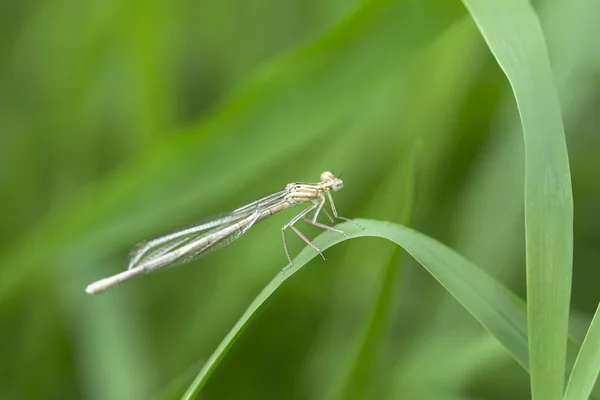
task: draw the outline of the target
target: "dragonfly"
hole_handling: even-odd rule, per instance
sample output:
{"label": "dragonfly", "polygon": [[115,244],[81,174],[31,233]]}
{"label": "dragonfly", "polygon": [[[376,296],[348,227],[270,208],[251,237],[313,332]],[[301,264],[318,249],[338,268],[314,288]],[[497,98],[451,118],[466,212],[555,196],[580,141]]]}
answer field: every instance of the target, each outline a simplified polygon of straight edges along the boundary
{"label": "dragonfly", "polygon": [[[341,191],[344,186],[343,180],[326,170],[320,176],[320,183],[306,183],[300,182],[290,183],[282,190],[271,194],[217,217],[207,219],[201,223],[184,227],[163,235],[145,240],[135,245],[130,253],[128,267],[125,271],[90,284],[86,289],[87,294],[98,294],[114,286],[137,276],[163,268],[188,263],[229,244],[244,234],[254,225],[286,209],[302,204],[308,205],[284,225],[281,230],[284,249],[289,262],[290,267],[293,263],[288,250],[285,232],[289,228],[325,259],[320,249],[307,238],[295,225],[301,219],[310,224],[323,229],[339,233],[348,238],[344,231],[316,220],[322,211],[334,224],[334,218],[352,222],[358,225],[354,220],[338,215],[331,193]],[[324,207],[328,199],[333,217]],[[314,210],[312,218],[306,217]]]}

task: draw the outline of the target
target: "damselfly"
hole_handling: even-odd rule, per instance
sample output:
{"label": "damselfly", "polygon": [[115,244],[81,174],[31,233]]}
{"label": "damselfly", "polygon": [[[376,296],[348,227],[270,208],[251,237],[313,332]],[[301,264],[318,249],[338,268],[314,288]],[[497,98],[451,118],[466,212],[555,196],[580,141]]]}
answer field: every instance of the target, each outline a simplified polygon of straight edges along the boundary
{"label": "damselfly", "polygon": [[[134,246],[130,256],[127,270],[89,285],[85,291],[90,294],[98,294],[115,285],[144,273],[148,273],[158,269],[191,261],[209,252],[223,247],[237,239],[255,224],[281,211],[299,204],[310,204],[281,227],[284,249],[291,266],[292,262],[287,246],[285,234],[286,229],[290,228],[304,241],[326,259],[318,248],[293,225],[301,219],[320,228],[340,233],[347,237],[344,232],[334,227],[318,222],[317,218],[322,210],[333,224],[334,219],[323,207],[328,198],[334,217],[342,220],[353,221],[338,214],[331,195],[331,191],[342,191],[343,181],[330,172],[322,172],[320,183],[290,183],[283,190],[264,197],[216,218],[210,219],[200,224],[180,229],[164,235],[143,241]],[[314,209],[314,214],[311,219],[306,217]]]}

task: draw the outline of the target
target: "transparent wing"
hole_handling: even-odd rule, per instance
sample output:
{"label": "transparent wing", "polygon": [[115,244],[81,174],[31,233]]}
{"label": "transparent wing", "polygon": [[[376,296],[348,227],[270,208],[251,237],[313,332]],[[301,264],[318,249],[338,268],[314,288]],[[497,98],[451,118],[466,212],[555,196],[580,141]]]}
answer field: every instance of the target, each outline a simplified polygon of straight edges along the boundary
{"label": "transparent wing", "polygon": [[[236,229],[229,233],[224,235],[217,241],[213,241],[208,246],[204,246],[200,249],[196,250],[198,247],[194,241],[190,241],[186,246],[189,246],[190,250],[172,264],[174,266],[193,261],[205,256],[213,252],[221,249],[234,241],[241,236],[255,224],[264,209],[256,211],[249,216],[248,222],[244,223],[242,229]],[[209,235],[220,231],[222,230],[215,230],[206,234]],[[199,237],[196,242],[202,241],[204,237]],[[224,230],[227,227],[223,227]]]}
{"label": "transparent wing", "polygon": [[[163,235],[145,240],[135,245],[129,255],[128,269],[132,269],[145,264],[155,264],[154,269],[170,265],[177,265],[188,262],[203,255],[223,247],[236,239],[244,233],[254,224],[265,208],[284,199],[286,191],[284,190],[264,197],[228,213],[207,219],[201,222],[180,228]],[[225,232],[219,240],[212,240],[209,245],[200,246],[202,242],[206,243],[206,237],[216,238],[218,232]],[[229,232],[228,228],[242,221],[244,222],[242,229],[236,229]]]}

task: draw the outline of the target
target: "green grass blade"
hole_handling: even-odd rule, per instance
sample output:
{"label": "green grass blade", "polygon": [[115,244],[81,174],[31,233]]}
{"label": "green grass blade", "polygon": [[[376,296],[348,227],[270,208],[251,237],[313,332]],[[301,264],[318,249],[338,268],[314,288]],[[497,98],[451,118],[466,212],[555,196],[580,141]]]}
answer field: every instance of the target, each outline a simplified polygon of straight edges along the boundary
{"label": "green grass blade", "polygon": [[584,400],[589,398],[597,380],[600,370],[600,306],[599,304],[593,319],[572,370],[567,387],[564,400]]}
{"label": "green grass blade", "polygon": [[572,267],[573,239],[573,205],[568,158],[558,97],[555,89],[545,42],[538,19],[528,1],[516,0],[497,2],[486,0],[463,0],[497,61],[510,81],[520,113],[525,142],[526,162],[525,191],[525,211],[528,311],[528,325],[530,341],[531,385],[533,399],[556,400],[563,397],[566,356],[565,345],[567,336]]}
{"label": "green grass blade", "polygon": [[[523,301],[516,296],[482,270],[444,245],[411,229],[393,223],[370,220],[358,220],[366,229],[360,229],[350,222],[339,226],[351,237],[378,237],[385,238],[401,246],[429,271],[446,289],[454,297],[494,336],[502,343],[513,357],[526,369],[528,364],[526,315]],[[261,306],[284,282],[317,255],[309,248],[305,248],[295,260],[293,267],[281,272],[262,290],[208,360],[182,398],[191,399],[197,395],[217,366]],[[318,247],[324,250],[344,240],[343,236],[330,232],[324,232],[313,241]]]}
{"label": "green grass blade", "polygon": [[[351,237],[365,237],[369,236],[385,238],[401,246],[426,268],[440,283],[504,344],[523,365],[527,365],[527,337],[525,315],[519,299],[481,270],[458,254],[440,243],[415,231],[396,224],[371,220],[357,220],[365,229],[357,228],[352,222],[339,225]],[[292,267],[279,273],[260,293],[250,305],[205,364],[182,398],[187,400],[195,398],[225,355],[262,305],[283,283],[311,260],[316,254],[309,248],[305,248],[296,258]],[[324,250],[344,240],[343,236],[326,231],[313,241],[320,249]]]}

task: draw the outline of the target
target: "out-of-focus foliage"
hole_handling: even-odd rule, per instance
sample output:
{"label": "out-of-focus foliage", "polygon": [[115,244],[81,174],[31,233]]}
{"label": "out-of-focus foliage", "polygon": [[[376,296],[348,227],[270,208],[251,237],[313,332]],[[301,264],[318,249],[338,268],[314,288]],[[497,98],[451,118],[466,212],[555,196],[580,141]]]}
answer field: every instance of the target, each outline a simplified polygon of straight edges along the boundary
{"label": "out-of-focus foliage", "polygon": [[[263,221],[233,245],[190,265],[140,278],[95,298],[82,291],[89,282],[122,270],[130,246],[137,240],[239,205],[298,180],[314,181],[324,169],[342,173],[346,188],[334,197],[342,215],[407,223],[456,250],[524,297],[523,138],[513,92],[462,4],[439,0],[291,1],[56,1],[6,1],[0,7],[0,398],[177,399],[254,297],[286,263],[279,232],[293,211]],[[327,251],[327,262],[316,259],[282,286],[248,327],[203,389],[202,399],[283,399],[380,398],[435,399],[529,399],[529,375],[430,275],[391,244],[373,237],[348,241]],[[537,1],[533,2],[542,25],[559,94],[569,153],[575,209],[572,321],[586,326],[599,301],[600,213],[600,145],[598,103],[600,88],[600,8],[595,0]],[[357,367],[366,342],[371,349],[368,371]],[[304,243],[289,236],[291,251],[297,253]],[[364,379],[358,389],[348,382],[350,376]],[[318,230],[300,226],[307,235],[314,236]],[[374,323],[378,334],[365,340]],[[407,183],[414,169],[414,185]]]}

